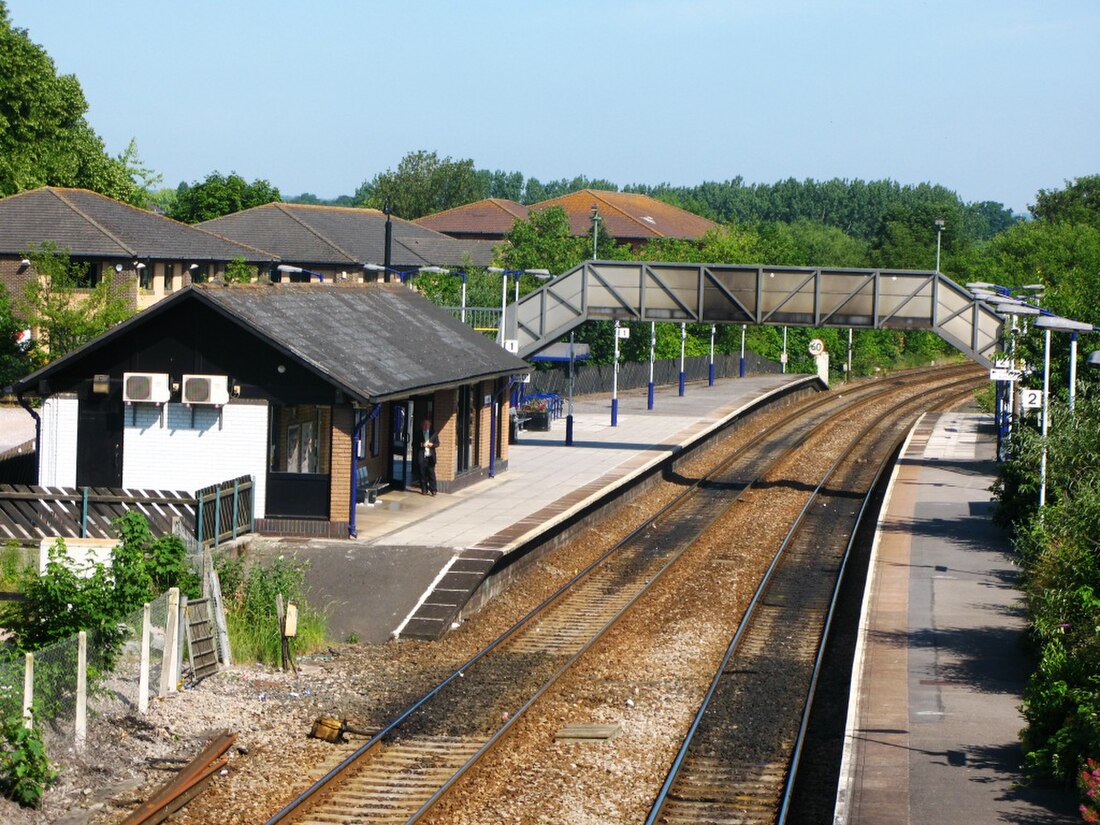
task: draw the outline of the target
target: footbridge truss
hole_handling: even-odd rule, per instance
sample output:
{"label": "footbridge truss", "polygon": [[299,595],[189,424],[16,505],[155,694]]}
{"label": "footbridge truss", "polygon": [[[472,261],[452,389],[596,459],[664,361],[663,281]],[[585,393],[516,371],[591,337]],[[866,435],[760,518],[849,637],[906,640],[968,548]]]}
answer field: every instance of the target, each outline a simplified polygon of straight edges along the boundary
{"label": "footbridge truss", "polygon": [[991,307],[942,274],[933,271],[844,269],[622,261],[586,261],[508,306],[505,313],[505,338],[517,340],[520,357],[532,356],[587,320],[723,323],[880,329],[930,329],[981,365],[991,366],[1004,320]]}

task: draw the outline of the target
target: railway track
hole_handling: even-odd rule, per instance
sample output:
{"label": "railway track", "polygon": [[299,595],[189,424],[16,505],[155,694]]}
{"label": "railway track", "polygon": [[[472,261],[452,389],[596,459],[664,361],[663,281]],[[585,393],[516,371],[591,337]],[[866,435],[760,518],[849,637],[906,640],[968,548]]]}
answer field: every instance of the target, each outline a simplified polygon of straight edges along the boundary
{"label": "railway track", "polygon": [[[686,489],[652,520],[636,530],[505,633],[398,716],[372,738],[273,817],[268,822],[412,822],[429,810],[480,757],[489,752],[523,713],[616,621],[717,517],[762,476],[760,467],[772,467],[799,447],[809,434],[852,413],[853,406],[871,403],[921,380],[921,375],[907,375],[816,399],[794,410],[747,445],[728,456],[706,476],[686,484]],[[956,386],[972,382],[973,368],[941,370]]]}
{"label": "railway track", "polygon": [[[646,821],[647,824],[726,823],[744,825],[785,821],[829,626],[854,538],[880,476],[908,430],[912,416],[904,416],[907,408],[948,406],[960,397],[958,391],[947,387],[926,398],[905,400],[887,415],[867,426],[825,475],[796,519],[754,595]],[[898,434],[899,414],[906,424]],[[875,462],[867,458],[875,455],[885,456]]]}

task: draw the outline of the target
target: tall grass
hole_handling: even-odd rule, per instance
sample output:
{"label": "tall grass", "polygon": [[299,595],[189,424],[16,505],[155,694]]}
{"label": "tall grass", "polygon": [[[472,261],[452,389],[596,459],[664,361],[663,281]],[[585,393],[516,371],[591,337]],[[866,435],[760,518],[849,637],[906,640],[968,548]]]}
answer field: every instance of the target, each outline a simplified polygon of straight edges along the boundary
{"label": "tall grass", "polygon": [[246,566],[241,560],[221,559],[217,563],[226,609],[226,620],[232,654],[235,660],[241,662],[253,661],[275,666],[281,664],[280,639],[276,608],[276,595],[282,594],[284,603],[293,602],[298,606],[297,636],[290,640],[292,655],[305,655],[327,644],[327,622],[325,616],[308,604],[304,596],[304,585],[307,562],[280,556],[267,565],[256,563]]}

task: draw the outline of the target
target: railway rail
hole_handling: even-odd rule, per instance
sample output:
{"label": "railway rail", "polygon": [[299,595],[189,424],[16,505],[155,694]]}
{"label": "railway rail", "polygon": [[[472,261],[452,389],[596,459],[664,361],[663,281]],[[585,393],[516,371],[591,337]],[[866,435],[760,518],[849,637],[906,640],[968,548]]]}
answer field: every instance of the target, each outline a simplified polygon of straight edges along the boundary
{"label": "railway rail", "polygon": [[[542,604],[385,726],[381,731],[274,816],[268,822],[414,822],[433,807],[472,765],[496,745],[520,716],[630,608],[693,541],[745,491],[765,475],[759,469],[773,467],[796,450],[811,433],[850,414],[855,405],[873,403],[926,377],[907,375],[820,397],[795,409],[748,444],[723,459],[713,470],[696,480],[659,513],[594,562]],[[941,369],[953,388],[974,384],[972,367]]]}
{"label": "railway rail", "polygon": [[[856,534],[880,478],[909,428],[908,422],[899,435],[898,414],[909,408],[929,405],[929,398],[902,400],[888,415],[869,424],[834,463],[808,499],[756,591],[646,821],[646,825],[661,823],[785,823],[829,628]],[[932,409],[950,405],[963,395],[952,389],[935,391]],[[862,493],[856,509],[852,491]]]}

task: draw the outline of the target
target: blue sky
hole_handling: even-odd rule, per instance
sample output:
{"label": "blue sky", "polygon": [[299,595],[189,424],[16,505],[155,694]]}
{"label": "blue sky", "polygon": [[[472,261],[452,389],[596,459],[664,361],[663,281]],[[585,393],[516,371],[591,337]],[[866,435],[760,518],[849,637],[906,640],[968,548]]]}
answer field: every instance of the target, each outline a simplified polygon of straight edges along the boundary
{"label": "blue sky", "polygon": [[88,119],[115,154],[136,137],[143,160],[163,174],[165,186],[200,179],[213,170],[269,179],[287,196],[309,191],[326,198],[346,193],[418,148],[474,160],[478,168],[514,170],[545,180],[582,174],[614,181],[686,184],[743,176],[748,182],[837,177],[942,183],[967,200],[995,200],[1023,212],[1039,188],[1059,188],[1066,179],[1100,172],[1100,4],[1092,0],[939,0],[723,0],[537,0],[438,2],[191,0],[184,2],[137,0],[8,0],[10,18],[50,53],[61,72],[77,74],[90,104]]}

